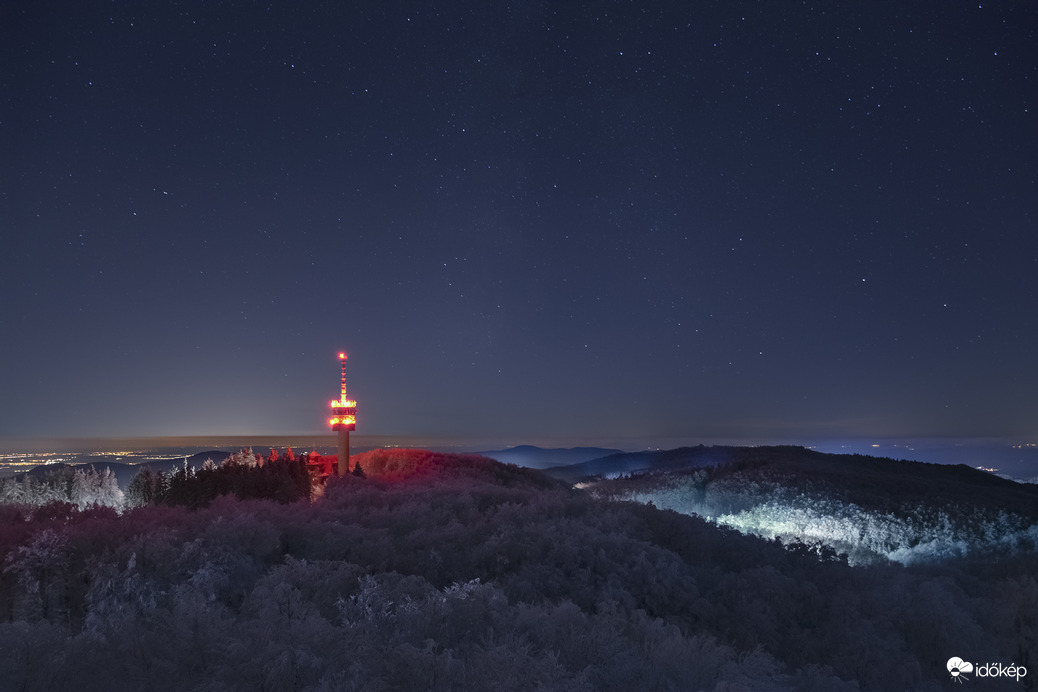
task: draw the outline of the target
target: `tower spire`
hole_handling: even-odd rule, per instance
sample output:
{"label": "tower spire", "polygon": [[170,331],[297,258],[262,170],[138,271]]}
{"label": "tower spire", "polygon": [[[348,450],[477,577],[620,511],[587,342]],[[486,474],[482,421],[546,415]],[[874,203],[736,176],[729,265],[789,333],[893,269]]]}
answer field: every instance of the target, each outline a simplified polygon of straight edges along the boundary
{"label": "tower spire", "polygon": [[344,352],[340,352],[339,356],[341,363],[341,380],[340,401],[346,401],[346,364],[347,356]]}

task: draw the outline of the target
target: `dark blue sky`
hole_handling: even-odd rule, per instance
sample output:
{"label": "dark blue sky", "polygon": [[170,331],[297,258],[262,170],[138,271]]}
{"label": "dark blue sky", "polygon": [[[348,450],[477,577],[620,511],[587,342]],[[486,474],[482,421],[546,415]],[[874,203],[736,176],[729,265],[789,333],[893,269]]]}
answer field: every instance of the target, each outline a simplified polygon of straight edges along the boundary
{"label": "dark blue sky", "polygon": [[185,2],[26,3],[0,12],[0,329],[0,436],[69,436],[311,433],[325,428],[327,402],[337,394],[337,350],[350,352],[349,390],[359,401],[357,433],[580,439],[677,436],[1038,435],[1038,234],[1037,9],[1033,3],[564,3]]}

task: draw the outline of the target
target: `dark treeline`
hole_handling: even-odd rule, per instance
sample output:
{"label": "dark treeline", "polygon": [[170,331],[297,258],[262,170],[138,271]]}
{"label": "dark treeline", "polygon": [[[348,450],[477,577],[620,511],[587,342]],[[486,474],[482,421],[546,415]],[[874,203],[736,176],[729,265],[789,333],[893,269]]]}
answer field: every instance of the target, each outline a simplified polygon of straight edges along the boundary
{"label": "dark treeline", "polygon": [[944,663],[952,656],[1031,666],[1038,641],[1038,588],[1031,559],[1008,555],[912,569],[890,564],[856,568],[712,525],[700,519],[635,503],[600,500],[532,472],[482,459],[397,450],[357,455],[367,477],[332,478],[316,500],[239,499],[230,491],[205,504],[150,504],[120,514],[110,509],[0,507],[0,689],[37,690],[469,690],[766,690],[944,689],[949,681]]}
{"label": "dark treeline", "polygon": [[145,468],[132,480],[127,491],[127,502],[132,506],[152,504],[163,504],[195,508],[206,507],[219,496],[231,495],[238,499],[268,499],[283,503],[311,499],[314,480],[304,461],[296,459],[274,459],[262,464],[246,464],[233,455],[218,466],[209,464],[198,470],[187,464],[168,473],[164,473]]}

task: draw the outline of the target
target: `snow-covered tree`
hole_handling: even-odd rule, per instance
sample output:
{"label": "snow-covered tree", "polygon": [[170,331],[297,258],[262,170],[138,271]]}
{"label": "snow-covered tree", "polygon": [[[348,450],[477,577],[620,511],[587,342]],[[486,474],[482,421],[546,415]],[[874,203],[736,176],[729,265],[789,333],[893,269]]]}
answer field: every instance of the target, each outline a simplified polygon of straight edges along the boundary
{"label": "snow-covered tree", "polygon": [[105,467],[100,473],[92,466],[85,470],[77,469],[74,474],[71,495],[68,499],[81,509],[94,505],[122,508],[125,500],[123,491],[119,488],[117,480],[110,469]]}

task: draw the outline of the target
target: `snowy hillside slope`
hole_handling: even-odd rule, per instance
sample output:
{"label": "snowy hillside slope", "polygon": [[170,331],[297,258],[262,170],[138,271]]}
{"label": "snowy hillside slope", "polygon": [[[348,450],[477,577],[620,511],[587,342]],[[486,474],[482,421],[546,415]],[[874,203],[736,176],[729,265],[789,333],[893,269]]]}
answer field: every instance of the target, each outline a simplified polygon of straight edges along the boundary
{"label": "snowy hillside slope", "polygon": [[[640,502],[705,518],[715,523],[764,538],[828,549],[858,565],[886,559],[905,564],[961,556],[974,552],[1032,549],[1038,540],[1038,486],[1017,483],[966,467],[921,463],[855,455],[825,454],[797,447],[721,448],[689,448],[679,457],[657,457],[661,462],[642,465],[638,473],[578,484],[600,496]],[[607,459],[580,466],[581,470],[604,469],[615,472],[620,460]]]}

